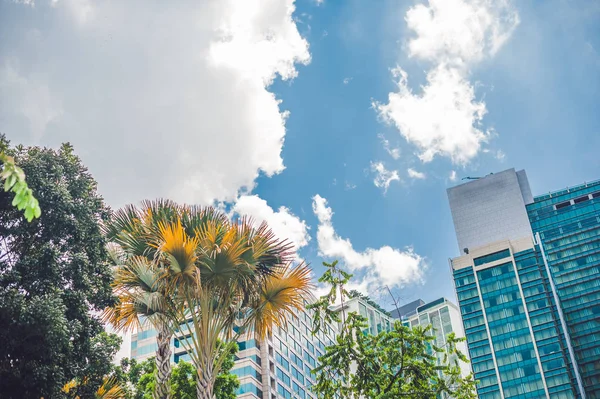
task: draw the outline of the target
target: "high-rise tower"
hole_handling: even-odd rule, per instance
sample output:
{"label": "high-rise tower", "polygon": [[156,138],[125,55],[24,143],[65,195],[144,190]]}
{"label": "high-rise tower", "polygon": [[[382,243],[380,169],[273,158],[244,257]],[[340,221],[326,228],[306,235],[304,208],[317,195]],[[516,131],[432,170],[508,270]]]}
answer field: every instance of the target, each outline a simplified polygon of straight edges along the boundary
{"label": "high-rise tower", "polygon": [[511,169],[447,189],[461,256],[450,261],[475,377],[479,380],[478,392],[480,399],[537,398],[600,398],[600,181],[585,184],[533,198],[525,172]]}

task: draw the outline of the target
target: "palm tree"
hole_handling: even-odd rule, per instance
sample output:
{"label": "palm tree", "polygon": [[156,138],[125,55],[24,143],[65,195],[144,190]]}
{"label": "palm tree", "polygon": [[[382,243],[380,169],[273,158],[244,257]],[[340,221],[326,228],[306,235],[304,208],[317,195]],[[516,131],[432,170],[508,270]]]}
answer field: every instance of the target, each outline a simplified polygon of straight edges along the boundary
{"label": "palm tree", "polygon": [[[300,309],[311,288],[310,269],[304,264],[292,266],[291,247],[286,241],[278,240],[264,223],[256,228],[248,218],[234,223],[223,217],[207,218],[194,229],[193,235],[189,235],[181,222],[159,224],[156,244],[159,262],[165,267],[170,292],[174,293],[175,308],[174,317],[191,334],[186,339],[180,340],[197,369],[197,395],[199,399],[212,399],[214,383],[229,350],[241,334],[253,332],[260,339],[265,339],[274,325],[285,326],[287,315],[295,309]],[[189,209],[184,209],[184,218]]]}
{"label": "palm tree", "polygon": [[113,289],[118,300],[115,306],[104,311],[103,319],[117,330],[126,332],[139,329],[146,323],[150,323],[157,332],[157,348],[155,358],[157,369],[157,379],[153,395],[154,399],[166,399],[170,397],[171,352],[172,324],[169,308],[172,304],[162,278],[163,272],[155,263],[156,249],[151,244],[152,230],[159,222],[172,218],[176,219],[180,208],[171,201],[145,202],[141,210],[129,205],[113,215],[110,223],[105,226],[104,232],[110,242],[108,250],[114,265],[114,276]]}
{"label": "palm tree", "polygon": [[[171,333],[182,335],[179,341],[187,351],[198,372],[197,385],[198,398],[212,399],[214,384],[228,353],[241,334],[255,333],[258,339],[264,339],[274,325],[284,326],[288,313],[303,306],[303,301],[310,289],[310,269],[304,264],[293,266],[292,247],[288,242],[277,239],[265,223],[256,227],[250,218],[232,221],[223,213],[211,207],[179,206],[169,200],[145,201],[140,209],[130,206],[118,211],[106,231],[109,239],[119,244],[130,260],[120,267],[115,281],[139,281],[131,276],[144,272],[158,278],[148,280],[144,290],[129,283],[120,292],[126,294],[121,303],[135,303],[115,312],[128,321],[128,314],[141,314],[139,310],[148,310],[162,314]],[[135,273],[127,271],[136,265]],[[131,298],[127,298],[130,292],[137,293]]]}
{"label": "palm tree", "polygon": [[118,300],[114,307],[105,309],[103,317],[105,322],[109,323],[118,331],[126,332],[141,328],[145,322],[150,323],[157,331],[157,347],[155,359],[157,368],[157,379],[153,395],[154,399],[165,399],[170,397],[170,386],[169,382],[171,371],[170,359],[171,355],[171,349],[170,344],[172,336],[169,314],[170,298],[166,295],[160,272],[153,263],[141,256],[135,256],[119,265],[116,269],[113,287]]}

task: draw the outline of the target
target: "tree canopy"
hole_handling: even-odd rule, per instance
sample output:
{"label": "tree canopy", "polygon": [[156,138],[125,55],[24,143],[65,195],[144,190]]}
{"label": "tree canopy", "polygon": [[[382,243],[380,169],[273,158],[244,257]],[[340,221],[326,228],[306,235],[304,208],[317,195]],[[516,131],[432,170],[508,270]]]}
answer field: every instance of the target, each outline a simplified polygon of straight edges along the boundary
{"label": "tree canopy", "polygon": [[[106,260],[105,242],[99,225],[108,218],[109,211],[96,191],[96,183],[69,144],[63,144],[58,150],[36,147],[10,147],[4,136],[0,136],[0,147],[27,174],[27,182],[44,212],[29,224],[21,211],[13,206],[14,194],[0,190],[0,326],[0,340],[4,348],[0,353],[0,391],[4,397],[34,398],[47,397],[60,397],[62,386],[74,379],[83,379],[92,368],[101,369],[110,362],[112,346],[108,342],[98,343],[99,335],[103,330],[101,323],[91,314],[114,303],[110,286],[111,273]],[[89,388],[95,391],[101,385],[100,381],[90,382]],[[106,351],[99,355],[99,347]]]}
{"label": "tree canopy", "polygon": [[314,318],[313,333],[320,331],[323,321],[340,323],[341,328],[334,344],[326,348],[326,353],[319,358],[321,364],[312,372],[316,374],[317,384],[312,388],[318,397],[324,399],[356,399],[362,397],[376,399],[409,398],[436,399],[442,397],[451,397],[457,399],[476,399],[475,382],[472,375],[462,376],[459,362],[467,362],[466,358],[457,348],[456,344],[464,339],[455,338],[453,332],[448,336],[444,347],[436,347],[431,327],[409,328],[397,320],[391,330],[372,335],[363,332],[367,324],[367,319],[354,312],[344,315],[343,320],[331,307],[339,297],[342,301],[349,295],[344,288],[352,276],[337,267],[337,262],[325,263],[326,271],[319,281],[330,286],[330,291],[308,307],[316,310]]}

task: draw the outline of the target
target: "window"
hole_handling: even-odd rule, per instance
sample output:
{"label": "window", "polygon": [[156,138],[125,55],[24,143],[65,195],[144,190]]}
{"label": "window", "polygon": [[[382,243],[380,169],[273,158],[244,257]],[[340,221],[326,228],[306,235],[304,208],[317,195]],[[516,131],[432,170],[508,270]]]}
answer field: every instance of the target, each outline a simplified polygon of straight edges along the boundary
{"label": "window", "polygon": [[311,356],[308,352],[304,351],[304,360],[305,360],[314,368],[316,365],[315,359]]}
{"label": "window", "polygon": [[571,205],[569,200],[565,202],[561,203],[555,205],[556,210],[562,209],[567,207]]}
{"label": "window", "polygon": [[510,249],[506,249],[501,251],[496,252],[480,257],[474,259],[474,266],[478,266],[498,260],[510,257]]}
{"label": "window", "polygon": [[292,366],[291,369],[292,376],[301,383],[304,384],[304,376],[301,371],[296,368],[297,367]]}
{"label": "window", "polygon": [[247,349],[257,347],[255,348],[259,348],[259,347],[257,343],[254,339],[250,339],[252,340],[238,342],[238,347],[240,351]]}
{"label": "window", "polygon": [[575,199],[574,200],[574,204],[576,204],[590,200],[588,199],[590,198],[586,195]]}
{"label": "window", "polygon": [[256,386],[252,383],[246,383],[241,385],[238,389],[237,394],[240,395],[247,393],[251,393],[261,398],[263,394],[261,390]]}
{"label": "window", "polygon": [[290,378],[281,368],[277,367],[276,375],[282,382],[288,386],[290,386]]}
{"label": "window", "polygon": [[232,370],[231,373],[236,375],[239,377],[251,376],[255,378],[259,381],[261,381],[262,377],[261,378],[261,373],[253,367],[251,366],[246,366],[244,367]]}
{"label": "window", "polygon": [[300,357],[293,353],[291,353],[291,359],[294,363],[295,364],[301,369],[302,369],[303,365],[302,359]]}
{"label": "window", "polygon": [[296,394],[302,399],[306,399],[304,398],[306,397],[304,389],[301,388],[297,383],[293,382],[293,389]]}
{"label": "window", "polygon": [[285,399],[291,399],[292,395],[291,396],[291,392],[286,389],[280,384],[278,382],[277,387],[277,391],[280,396]]}
{"label": "window", "polygon": [[276,352],[276,358],[277,362],[285,368],[285,370],[289,370],[289,363],[280,353]]}

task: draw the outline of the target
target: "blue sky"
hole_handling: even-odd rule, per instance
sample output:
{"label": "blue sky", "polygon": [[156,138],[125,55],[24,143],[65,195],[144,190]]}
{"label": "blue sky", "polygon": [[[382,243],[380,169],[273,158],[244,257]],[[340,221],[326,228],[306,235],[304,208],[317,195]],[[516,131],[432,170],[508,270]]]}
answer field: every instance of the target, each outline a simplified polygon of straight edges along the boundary
{"label": "blue sky", "polygon": [[[337,257],[356,273],[356,285],[376,296],[387,283],[404,302],[420,298],[427,300],[454,296],[447,258],[458,255],[445,189],[466,176],[479,176],[513,167],[527,171],[534,195],[600,178],[600,119],[598,112],[600,81],[600,5],[595,1],[550,0],[525,2],[460,0],[433,1],[288,0],[192,2],[167,9],[155,2],[143,7],[132,3],[75,1],[2,1],[0,8],[0,128],[15,143],[55,146],[70,140],[98,180],[100,191],[113,207],[163,195],[184,202],[207,204],[215,201],[273,224],[280,235],[287,235],[300,246],[299,255],[320,271],[321,260]],[[380,302],[391,308],[391,300],[381,293]]]}

